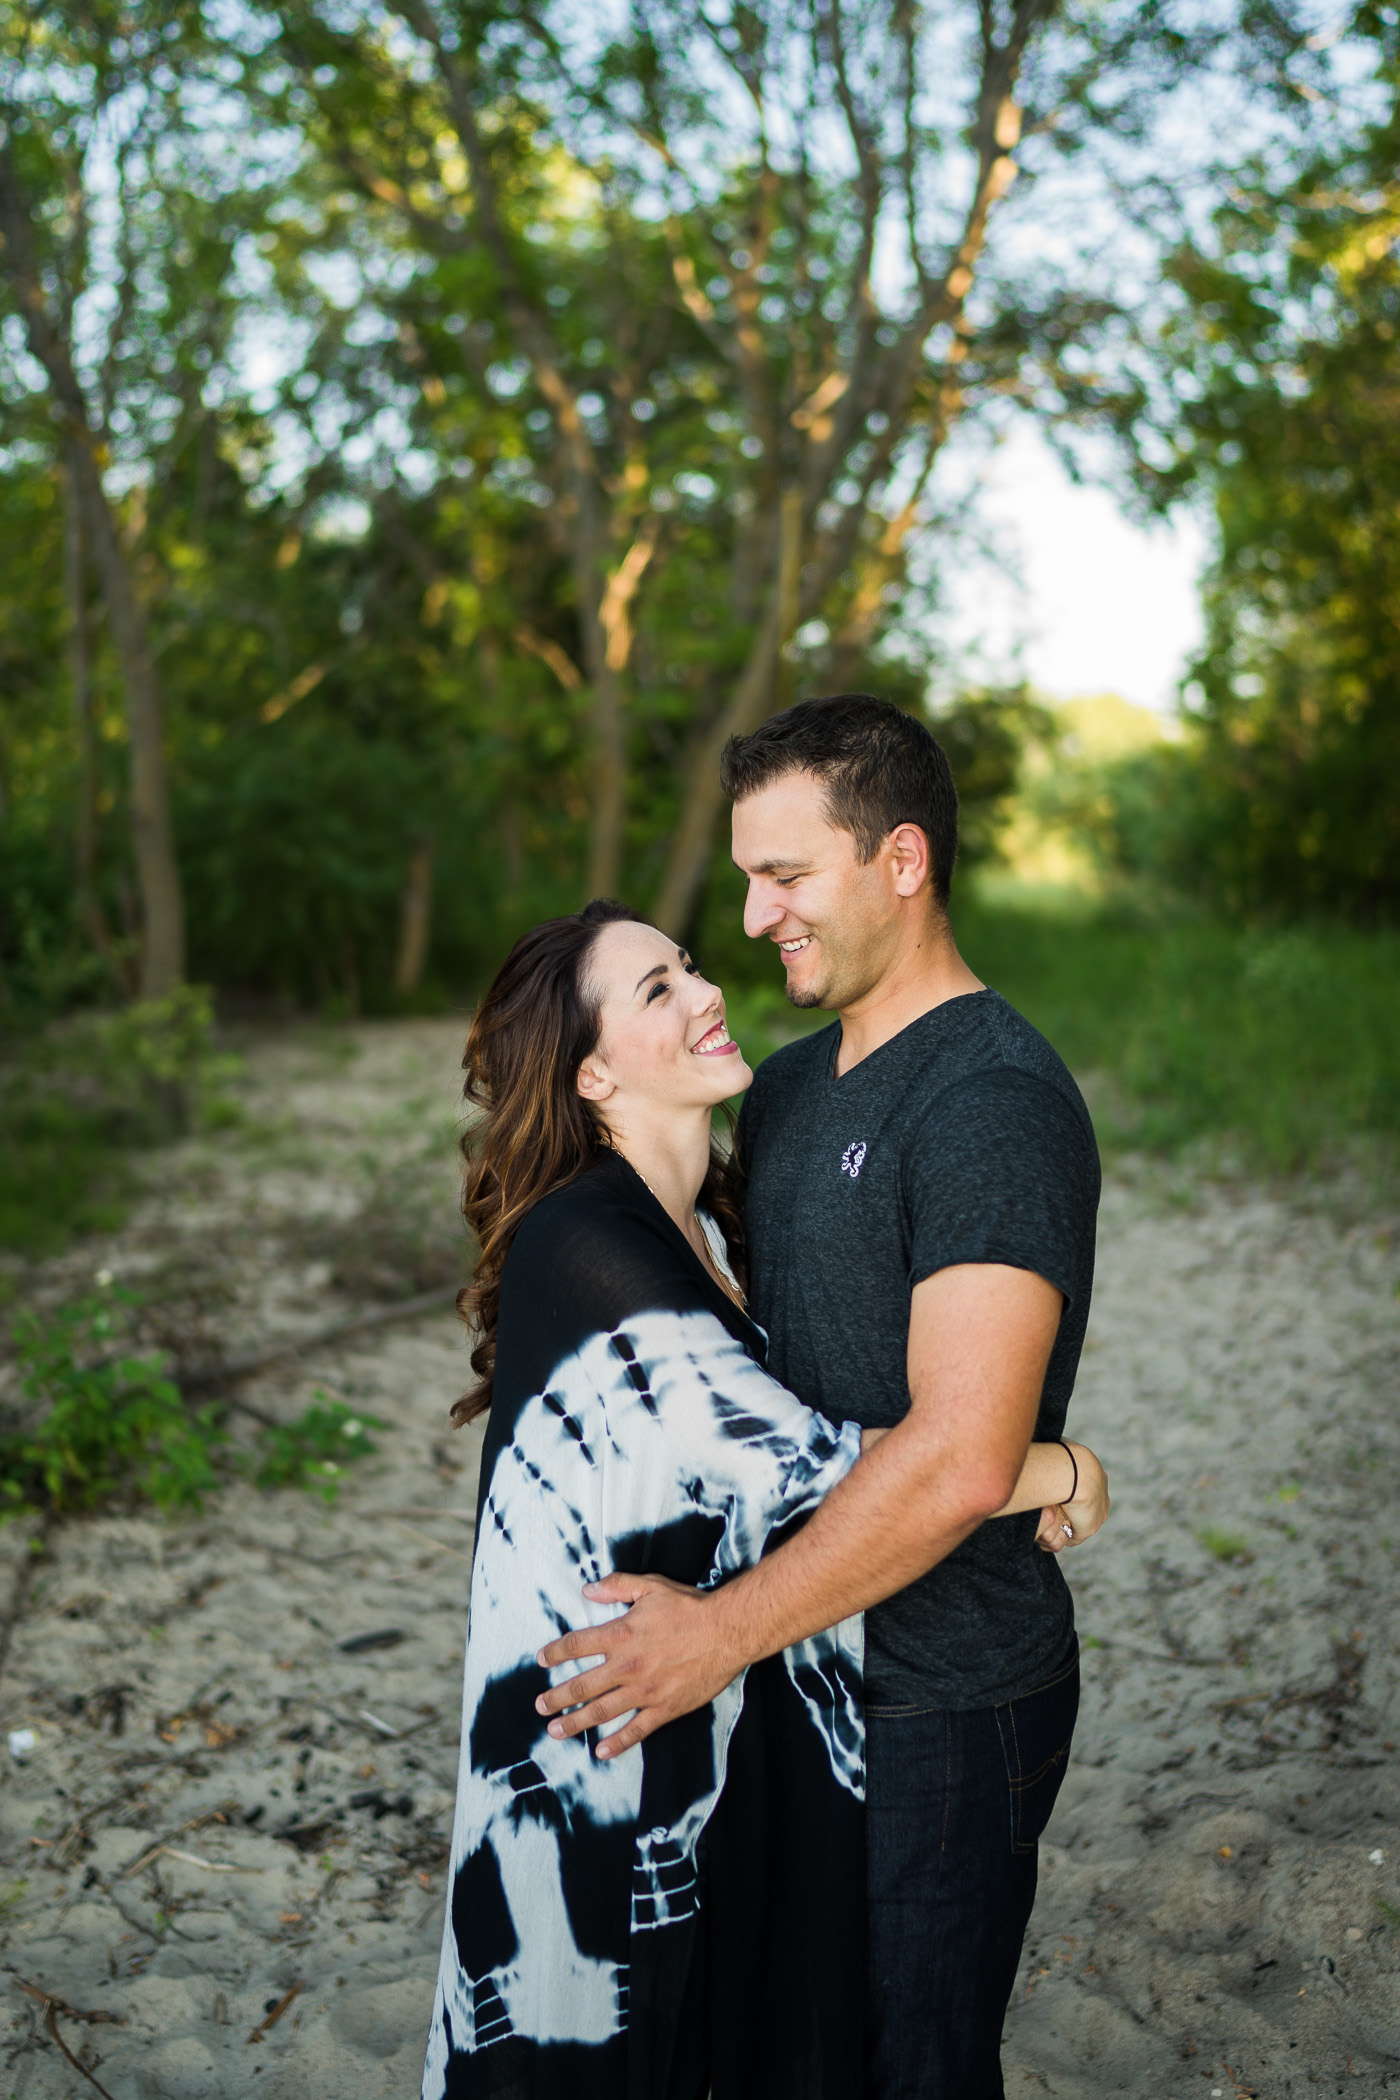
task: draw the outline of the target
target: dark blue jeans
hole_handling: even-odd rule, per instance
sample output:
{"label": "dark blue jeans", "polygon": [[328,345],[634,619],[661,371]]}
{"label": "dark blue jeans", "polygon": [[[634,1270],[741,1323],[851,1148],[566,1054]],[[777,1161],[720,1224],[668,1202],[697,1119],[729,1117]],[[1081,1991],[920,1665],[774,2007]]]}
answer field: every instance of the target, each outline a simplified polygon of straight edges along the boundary
{"label": "dark blue jeans", "polygon": [[1003,1706],[973,1711],[867,1706],[867,1803],[870,1958],[871,2100],[1003,2100],[1000,2040],[1037,1886],[1037,1847],[1064,1777],[1078,1706],[1078,1646],[1036,1690]]}

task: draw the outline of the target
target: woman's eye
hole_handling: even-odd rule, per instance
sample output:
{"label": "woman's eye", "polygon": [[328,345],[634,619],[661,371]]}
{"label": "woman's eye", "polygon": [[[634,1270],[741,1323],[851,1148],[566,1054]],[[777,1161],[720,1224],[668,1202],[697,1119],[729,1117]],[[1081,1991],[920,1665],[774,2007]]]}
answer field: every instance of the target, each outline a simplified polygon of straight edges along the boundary
{"label": "woman's eye", "polygon": [[687,973],[698,977],[700,974],[697,964],[692,961],[688,961],[684,966]]}
{"label": "woman's eye", "polygon": [[656,983],[649,992],[647,1004],[651,1003],[660,996],[664,995],[668,988],[664,983]]}

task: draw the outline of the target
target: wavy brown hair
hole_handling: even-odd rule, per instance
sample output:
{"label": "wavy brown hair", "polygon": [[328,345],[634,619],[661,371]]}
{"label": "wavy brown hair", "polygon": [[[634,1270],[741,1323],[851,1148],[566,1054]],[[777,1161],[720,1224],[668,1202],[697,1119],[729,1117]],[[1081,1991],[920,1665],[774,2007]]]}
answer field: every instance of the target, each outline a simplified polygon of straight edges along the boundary
{"label": "wavy brown hair", "polygon": [[[480,1250],[473,1281],[457,1298],[459,1314],[478,1331],[470,1360],[478,1382],[450,1411],[459,1427],[488,1409],[492,1398],[502,1272],[517,1230],[530,1209],[546,1195],[572,1181],[610,1147],[606,1126],[575,1086],[579,1068],[600,1039],[600,999],[588,981],[587,960],[603,926],[619,922],[647,923],[640,914],[613,900],[598,899],[576,914],[544,922],[517,940],[481,1003],[469,1031],[463,1059],[465,1101],[476,1110],[460,1142],[466,1169],[461,1207]],[[711,1143],[711,1159],[699,1201],[719,1223],[735,1274],[744,1279],[742,1205],[734,1166],[717,1143]]]}

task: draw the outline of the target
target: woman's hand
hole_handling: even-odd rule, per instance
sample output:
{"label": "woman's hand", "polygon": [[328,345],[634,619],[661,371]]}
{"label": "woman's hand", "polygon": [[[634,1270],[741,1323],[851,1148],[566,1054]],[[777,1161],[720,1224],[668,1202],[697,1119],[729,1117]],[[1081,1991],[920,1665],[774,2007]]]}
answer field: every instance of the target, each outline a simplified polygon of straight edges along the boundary
{"label": "woman's hand", "polygon": [[1045,1551],[1058,1554],[1068,1546],[1082,1544],[1099,1530],[1108,1516],[1111,1506],[1106,1472],[1095,1454],[1086,1445],[1068,1443],[1078,1468],[1078,1482],[1073,1501],[1044,1508],[1035,1541]]}

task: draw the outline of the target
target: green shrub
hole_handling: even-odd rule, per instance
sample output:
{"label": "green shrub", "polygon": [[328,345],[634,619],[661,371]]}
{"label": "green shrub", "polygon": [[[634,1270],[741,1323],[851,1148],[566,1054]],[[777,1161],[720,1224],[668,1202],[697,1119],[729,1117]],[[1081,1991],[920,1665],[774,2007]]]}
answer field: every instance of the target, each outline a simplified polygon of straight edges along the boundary
{"label": "green shrub", "polygon": [[60,1516],[118,1500],[151,1502],[160,1509],[195,1504],[217,1483],[212,1454],[221,1437],[215,1406],[189,1408],[158,1357],[139,1354],[123,1346],[137,1299],[121,1290],[102,1290],[48,1316],[26,1315],[15,1326],[21,1393],[28,1417],[0,1433],[0,1503],[13,1514],[42,1508]]}
{"label": "green shrub", "polygon": [[263,1430],[251,1468],[256,1486],[266,1489],[289,1486],[314,1489],[328,1505],[335,1501],[343,1468],[356,1459],[373,1453],[377,1447],[367,1432],[387,1426],[378,1418],[349,1408],[319,1391],[318,1402],[290,1423]]}
{"label": "green shrub", "polygon": [[334,1501],[345,1466],[377,1449],[368,1432],[385,1426],[378,1418],[351,1410],[323,1393],[299,1418],[260,1430],[252,1452],[235,1453],[229,1445],[219,1402],[191,1406],[171,1379],[162,1356],[139,1353],[130,1336],[140,1299],[128,1290],[106,1286],[49,1315],[27,1314],[14,1325],[22,1404],[0,1428],[0,1517],[43,1511],[60,1516],[116,1504],[151,1504],[162,1510],[197,1505],[225,1479],[242,1473],[260,1488],[298,1487],[316,1491],[327,1504]]}
{"label": "green shrub", "polygon": [[130,1180],[122,1155],[133,1146],[166,1142],[201,1124],[226,1120],[229,1108],[219,1089],[235,1064],[213,1046],[211,997],[205,988],[186,986],[160,1000],[141,1002],[117,1011],[81,1013],[19,1044],[0,1073],[0,1245],[37,1257],[57,1251],[78,1231],[113,1228],[120,1221]]}

